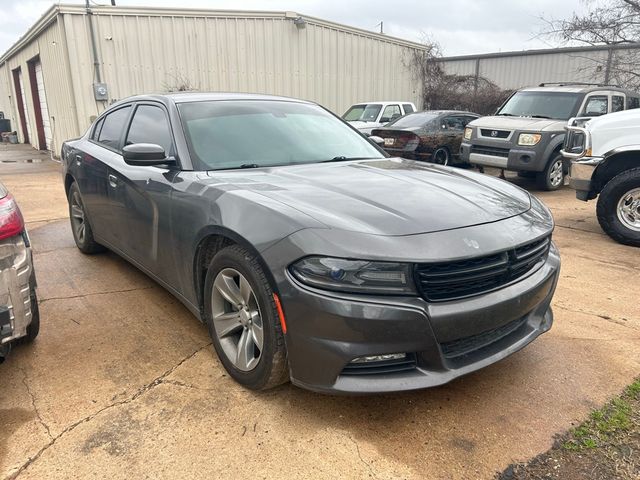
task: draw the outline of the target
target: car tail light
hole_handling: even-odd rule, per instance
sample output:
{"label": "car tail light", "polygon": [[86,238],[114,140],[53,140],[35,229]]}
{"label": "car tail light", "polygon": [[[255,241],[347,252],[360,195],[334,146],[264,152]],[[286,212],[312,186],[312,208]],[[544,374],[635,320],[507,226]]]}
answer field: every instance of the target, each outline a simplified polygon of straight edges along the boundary
{"label": "car tail light", "polygon": [[21,213],[16,203],[11,194],[7,194],[4,198],[0,199],[0,240],[12,237],[21,233],[24,228],[24,221]]}

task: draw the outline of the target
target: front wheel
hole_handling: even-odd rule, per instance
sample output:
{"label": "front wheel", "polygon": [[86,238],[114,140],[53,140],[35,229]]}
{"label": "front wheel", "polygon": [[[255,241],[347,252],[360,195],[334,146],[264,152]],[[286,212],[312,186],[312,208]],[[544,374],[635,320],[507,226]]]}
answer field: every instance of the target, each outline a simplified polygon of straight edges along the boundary
{"label": "front wheel", "polygon": [[598,220],[603,230],[613,239],[622,244],[640,247],[640,168],[635,168],[620,173],[608,182],[599,194],[596,211]]}
{"label": "front wheel", "polygon": [[446,166],[451,162],[451,155],[449,151],[446,147],[440,147],[433,152],[429,161],[436,164]]}
{"label": "front wheel", "polygon": [[208,269],[205,282],[205,317],[215,349],[223,365],[231,377],[246,387],[255,390],[262,390],[274,387],[287,381],[289,377],[289,373],[283,334],[272,288],[256,256],[240,246],[234,245],[223,249],[215,255]]}
{"label": "front wheel", "polygon": [[563,159],[562,155],[557,155],[548,162],[544,170],[536,175],[536,180],[539,188],[548,191],[553,191],[558,189],[564,185],[564,180],[565,176]]}

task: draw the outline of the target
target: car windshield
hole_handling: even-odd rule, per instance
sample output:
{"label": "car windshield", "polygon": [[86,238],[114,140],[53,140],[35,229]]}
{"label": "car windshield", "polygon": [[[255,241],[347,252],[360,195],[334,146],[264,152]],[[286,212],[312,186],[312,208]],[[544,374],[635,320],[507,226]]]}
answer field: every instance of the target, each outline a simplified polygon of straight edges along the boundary
{"label": "car windshield", "polygon": [[197,170],[211,170],[245,168],[300,164],[368,158],[385,158],[383,154],[370,142],[347,125],[317,105],[283,101],[207,101],[178,104],[178,108],[194,165]]}
{"label": "car windshield", "polygon": [[576,113],[581,96],[579,93],[565,92],[520,91],[514,94],[498,112],[497,115],[547,118],[563,120],[567,120]]}
{"label": "car windshield", "polygon": [[382,107],[382,105],[374,104],[362,104],[353,106],[341,117],[346,121],[352,121],[375,122]]}
{"label": "car windshield", "polygon": [[392,121],[386,125],[386,127],[403,128],[421,127],[426,125],[426,124],[434,119],[439,115],[431,113],[412,113],[414,114],[409,114]]}

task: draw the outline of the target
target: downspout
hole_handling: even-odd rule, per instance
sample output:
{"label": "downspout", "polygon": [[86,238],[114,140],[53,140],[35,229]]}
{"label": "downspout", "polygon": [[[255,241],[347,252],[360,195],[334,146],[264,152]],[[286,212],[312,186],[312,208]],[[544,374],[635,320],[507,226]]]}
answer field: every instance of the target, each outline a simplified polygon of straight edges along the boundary
{"label": "downspout", "polygon": [[95,76],[97,83],[102,83],[102,79],[99,60],[98,59],[98,54],[96,41],[95,36],[95,31],[92,18],[93,14],[88,0],[86,0],[86,4],[85,6],[88,17],[89,28],[90,32],[90,38],[93,60],[94,66]]}

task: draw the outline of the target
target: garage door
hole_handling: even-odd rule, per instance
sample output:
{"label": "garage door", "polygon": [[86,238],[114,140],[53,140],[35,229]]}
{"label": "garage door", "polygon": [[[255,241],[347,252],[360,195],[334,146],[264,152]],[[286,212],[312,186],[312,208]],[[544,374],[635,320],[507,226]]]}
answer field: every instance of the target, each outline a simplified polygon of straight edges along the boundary
{"label": "garage door", "polygon": [[42,69],[42,65],[39,61],[35,63],[35,70],[37,86],[44,131],[46,146],[47,150],[51,150],[52,133],[46,98],[44,84]]}
{"label": "garage door", "polygon": [[32,138],[31,125],[29,119],[28,109],[26,99],[24,85],[24,80],[22,70],[19,70],[18,74],[19,86],[21,93],[23,108],[25,119],[24,118],[27,128],[27,132],[30,142]]}

